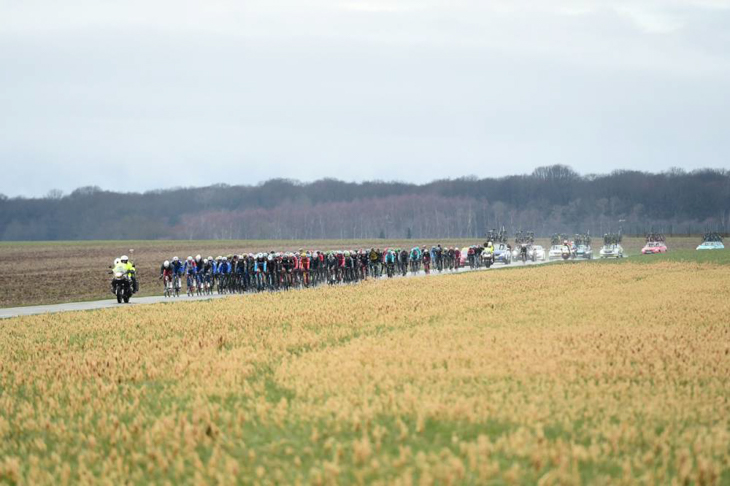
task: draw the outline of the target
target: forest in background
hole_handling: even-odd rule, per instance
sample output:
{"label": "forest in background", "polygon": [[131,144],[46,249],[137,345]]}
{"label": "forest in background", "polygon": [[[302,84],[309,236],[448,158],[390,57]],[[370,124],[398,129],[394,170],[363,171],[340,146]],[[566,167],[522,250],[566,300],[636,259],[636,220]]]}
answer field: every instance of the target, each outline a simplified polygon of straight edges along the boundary
{"label": "forest in background", "polygon": [[713,230],[727,233],[730,226],[730,170],[705,169],[688,172],[678,168],[659,173],[623,170],[603,175],[580,175],[566,165],[536,168],[531,174],[479,179],[474,177],[438,180],[425,184],[377,181],[356,183],[327,179],[306,183],[283,179],[274,179],[255,185],[234,185],[220,184],[195,188],[179,188],[136,193],[111,192],[95,187],[82,187],[67,195],[52,190],[45,198],[0,197],[0,241],[120,239],[259,239],[432,238],[481,237],[490,229],[504,226],[511,235],[518,230],[533,231],[540,237],[556,232],[571,233],[588,231],[596,235],[621,229],[626,233],[639,234],[652,229],[670,234],[687,234]]}

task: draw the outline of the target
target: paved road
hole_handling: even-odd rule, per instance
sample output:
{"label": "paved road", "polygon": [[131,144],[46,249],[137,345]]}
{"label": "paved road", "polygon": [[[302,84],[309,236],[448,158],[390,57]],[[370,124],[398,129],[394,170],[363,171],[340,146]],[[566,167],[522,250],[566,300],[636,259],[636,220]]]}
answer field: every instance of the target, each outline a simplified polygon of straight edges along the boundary
{"label": "paved road", "polygon": [[[82,311],[118,307],[121,305],[114,299],[96,301],[78,302],[48,305],[7,308],[0,309],[0,319],[31,315],[75,311]],[[200,296],[190,297],[183,295],[177,298],[166,298],[163,296],[155,296],[132,298],[129,305],[144,305],[167,302],[182,302],[206,300],[230,297],[241,294],[227,295],[219,295],[215,294],[210,296]],[[494,270],[504,268],[518,268],[523,266],[540,265],[548,262],[527,262],[526,264],[518,263],[514,263],[510,265],[497,264],[489,269]],[[487,269],[472,270],[468,268],[461,268],[458,273],[474,271],[486,271]],[[431,276],[446,275],[452,274],[455,272],[445,272],[441,274],[432,272]],[[408,274],[409,277],[424,276],[426,274],[422,271],[417,275]]]}

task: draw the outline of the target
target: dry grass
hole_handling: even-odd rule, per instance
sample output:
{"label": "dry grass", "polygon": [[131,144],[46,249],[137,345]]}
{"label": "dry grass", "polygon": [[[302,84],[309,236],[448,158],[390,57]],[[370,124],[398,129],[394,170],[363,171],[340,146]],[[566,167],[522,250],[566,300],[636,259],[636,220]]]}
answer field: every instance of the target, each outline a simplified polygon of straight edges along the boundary
{"label": "dry grass", "polygon": [[89,481],[262,483],[348,483],[451,484],[455,483],[594,484],[727,484],[730,480],[730,276],[723,266],[668,262],[643,265],[628,263],[620,265],[560,265],[422,279],[370,282],[356,286],[248,296],[221,301],[136,307],[5,320],[0,328],[0,481],[38,484]]}

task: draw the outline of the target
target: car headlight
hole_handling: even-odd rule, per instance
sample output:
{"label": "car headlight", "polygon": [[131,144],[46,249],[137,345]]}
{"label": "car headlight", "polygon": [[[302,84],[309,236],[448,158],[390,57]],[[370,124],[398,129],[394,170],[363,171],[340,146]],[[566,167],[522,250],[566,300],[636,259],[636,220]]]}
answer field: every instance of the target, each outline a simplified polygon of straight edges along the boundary
{"label": "car headlight", "polygon": [[115,272],[115,278],[122,278],[123,276],[123,272]]}

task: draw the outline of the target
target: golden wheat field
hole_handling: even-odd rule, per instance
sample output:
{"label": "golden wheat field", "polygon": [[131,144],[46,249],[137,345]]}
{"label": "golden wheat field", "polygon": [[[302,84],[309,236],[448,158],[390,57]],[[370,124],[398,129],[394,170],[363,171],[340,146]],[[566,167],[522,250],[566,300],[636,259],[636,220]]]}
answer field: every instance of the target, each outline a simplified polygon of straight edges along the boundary
{"label": "golden wheat field", "polygon": [[730,273],[727,266],[667,261],[649,264],[569,264],[438,277],[371,282],[353,286],[245,296],[207,302],[167,304],[21,318],[0,322],[0,482],[27,484],[107,483],[334,484],[730,484]]}

